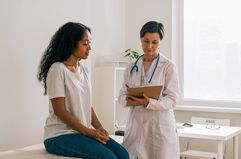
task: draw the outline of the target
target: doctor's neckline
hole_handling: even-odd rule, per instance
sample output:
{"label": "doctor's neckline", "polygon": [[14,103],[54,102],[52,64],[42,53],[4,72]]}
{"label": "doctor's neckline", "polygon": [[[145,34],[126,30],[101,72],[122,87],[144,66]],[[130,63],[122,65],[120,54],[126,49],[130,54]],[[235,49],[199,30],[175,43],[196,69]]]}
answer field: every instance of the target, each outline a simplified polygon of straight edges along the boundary
{"label": "doctor's neckline", "polygon": [[153,62],[158,56],[158,54],[157,54],[153,57],[155,58],[152,58],[148,59],[150,58],[146,59],[143,55],[143,62],[148,62],[146,63],[151,62]]}

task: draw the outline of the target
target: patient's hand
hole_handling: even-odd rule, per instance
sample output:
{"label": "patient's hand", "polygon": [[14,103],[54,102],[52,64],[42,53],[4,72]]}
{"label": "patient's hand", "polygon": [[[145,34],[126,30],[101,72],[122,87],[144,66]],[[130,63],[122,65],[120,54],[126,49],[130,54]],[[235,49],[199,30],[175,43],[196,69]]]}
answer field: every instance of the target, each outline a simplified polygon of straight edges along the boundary
{"label": "patient's hand", "polygon": [[90,129],[89,134],[88,132],[88,136],[95,139],[101,143],[104,144],[106,144],[109,139],[109,136],[106,135],[106,132],[101,132],[104,130],[94,129]]}
{"label": "patient's hand", "polygon": [[109,136],[108,130],[107,132],[103,127],[101,127],[97,129],[99,130],[104,133],[105,133],[105,134],[108,138]]}

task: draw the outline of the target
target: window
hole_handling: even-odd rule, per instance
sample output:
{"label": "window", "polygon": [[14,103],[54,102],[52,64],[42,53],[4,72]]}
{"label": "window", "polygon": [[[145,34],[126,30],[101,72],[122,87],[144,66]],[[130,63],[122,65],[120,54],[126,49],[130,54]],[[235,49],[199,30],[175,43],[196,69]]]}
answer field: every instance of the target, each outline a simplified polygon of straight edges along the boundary
{"label": "window", "polygon": [[180,52],[181,54],[179,60],[180,71],[182,80],[182,89],[183,104],[215,106],[228,106],[241,107],[241,22],[238,17],[241,13],[240,7],[241,5],[241,1],[237,0],[182,0],[181,3],[182,8],[179,10],[182,12],[180,17],[181,25],[181,40],[182,40],[180,48],[182,48]]}

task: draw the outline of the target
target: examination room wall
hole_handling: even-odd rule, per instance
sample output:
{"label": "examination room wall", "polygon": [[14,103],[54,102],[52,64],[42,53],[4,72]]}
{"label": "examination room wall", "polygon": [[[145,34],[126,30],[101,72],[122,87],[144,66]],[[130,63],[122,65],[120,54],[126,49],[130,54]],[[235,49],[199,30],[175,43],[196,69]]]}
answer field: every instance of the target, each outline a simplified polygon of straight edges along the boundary
{"label": "examination room wall", "polygon": [[124,4],[121,0],[101,0],[103,1],[96,0],[92,1],[86,0],[40,0],[0,0],[0,53],[1,57],[0,68],[0,97],[1,101],[0,106],[0,151],[22,147],[42,142],[45,119],[48,114],[48,100],[46,96],[43,96],[43,89],[37,80],[37,73],[39,62],[43,52],[49,43],[51,37],[60,26],[69,21],[81,22],[91,27],[93,43],[92,51],[87,63],[91,74],[91,66],[96,58],[95,56],[110,54],[122,49],[124,44],[124,16],[123,12]]}

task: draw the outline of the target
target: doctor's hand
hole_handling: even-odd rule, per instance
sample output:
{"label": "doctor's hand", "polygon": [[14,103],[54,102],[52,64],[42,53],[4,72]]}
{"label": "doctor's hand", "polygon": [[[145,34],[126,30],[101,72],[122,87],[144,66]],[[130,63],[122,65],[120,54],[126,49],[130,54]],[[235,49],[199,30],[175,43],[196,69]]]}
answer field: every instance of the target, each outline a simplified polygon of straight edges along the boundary
{"label": "doctor's hand", "polygon": [[105,130],[104,132],[104,130],[94,129],[89,129],[89,131],[88,136],[95,139],[101,143],[104,144],[106,144],[109,139],[109,136],[107,134],[109,133]]}
{"label": "doctor's hand", "polygon": [[127,95],[126,98],[127,102],[130,102],[138,105],[142,105],[147,106],[149,103],[149,97],[144,94],[143,93],[143,97],[141,98],[136,97]]}

